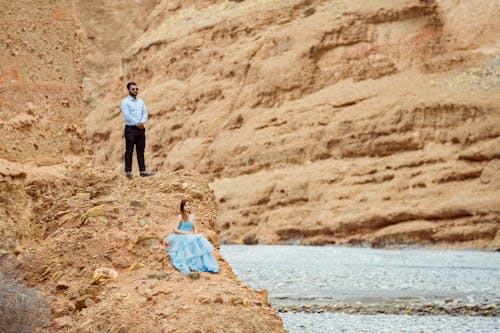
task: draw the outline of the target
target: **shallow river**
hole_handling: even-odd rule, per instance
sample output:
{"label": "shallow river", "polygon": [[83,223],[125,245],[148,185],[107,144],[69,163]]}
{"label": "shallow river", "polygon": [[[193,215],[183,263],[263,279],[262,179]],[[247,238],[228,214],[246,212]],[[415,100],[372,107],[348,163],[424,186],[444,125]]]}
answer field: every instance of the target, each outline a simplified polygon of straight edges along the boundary
{"label": "shallow river", "polygon": [[500,253],[476,251],[443,251],[419,249],[383,250],[366,248],[282,246],[251,246],[223,245],[220,251],[232,266],[236,275],[255,289],[268,289],[270,302],[280,311],[287,332],[495,332],[500,332]]}

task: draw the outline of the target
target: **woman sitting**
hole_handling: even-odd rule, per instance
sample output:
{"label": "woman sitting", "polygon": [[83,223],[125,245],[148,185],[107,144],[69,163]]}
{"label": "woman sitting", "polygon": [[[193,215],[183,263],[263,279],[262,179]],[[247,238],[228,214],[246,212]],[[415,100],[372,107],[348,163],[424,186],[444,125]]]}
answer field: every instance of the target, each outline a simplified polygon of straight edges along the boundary
{"label": "woman sitting", "polygon": [[195,220],[195,216],[191,204],[188,199],[183,199],[180,204],[180,213],[177,220],[177,227],[172,234],[165,238],[169,245],[167,250],[169,254],[172,263],[182,274],[187,274],[191,271],[207,272],[216,273],[220,270],[215,258],[211,253],[214,249],[213,245],[201,234],[196,233]]}

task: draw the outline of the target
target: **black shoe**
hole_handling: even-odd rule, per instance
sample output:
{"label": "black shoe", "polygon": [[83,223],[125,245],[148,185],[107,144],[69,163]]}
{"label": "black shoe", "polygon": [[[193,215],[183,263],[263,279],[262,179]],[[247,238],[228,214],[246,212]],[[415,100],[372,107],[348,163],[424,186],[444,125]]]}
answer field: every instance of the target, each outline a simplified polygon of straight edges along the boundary
{"label": "black shoe", "polygon": [[133,176],[132,172],[126,172],[126,176],[128,179],[132,179],[133,177]]}
{"label": "black shoe", "polygon": [[140,171],[140,176],[143,177],[149,177],[154,175],[154,173],[150,171],[142,171],[141,173]]}

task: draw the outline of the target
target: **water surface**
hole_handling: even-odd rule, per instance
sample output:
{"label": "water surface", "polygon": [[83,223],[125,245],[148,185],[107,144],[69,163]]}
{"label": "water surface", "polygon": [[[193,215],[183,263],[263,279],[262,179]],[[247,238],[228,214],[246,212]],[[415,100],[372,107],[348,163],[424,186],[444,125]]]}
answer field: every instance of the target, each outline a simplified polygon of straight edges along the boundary
{"label": "water surface", "polygon": [[[419,249],[385,250],[365,248],[335,247],[273,246],[253,246],[223,245],[220,251],[232,266],[236,275],[255,289],[268,289],[270,300],[274,307],[288,313],[281,313],[286,329],[290,332],[380,332],[384,331],[419,332],[492,332],[499,331],[499,317],[477,316],[481,309],[488,309],[489,315],[497,313],[496,309],[500,304],[500,254],[495,252],[472,251],[443,251]],[[403,315],[407,309],[420,308],[429,308],[444,309],[455,315],[436,315],[412,316]],[[309,309],[327,309],[326,313],[304,313]],[[370,315],[370,311],[383,313]],[[341,307],[341,311],[331,309]]]}

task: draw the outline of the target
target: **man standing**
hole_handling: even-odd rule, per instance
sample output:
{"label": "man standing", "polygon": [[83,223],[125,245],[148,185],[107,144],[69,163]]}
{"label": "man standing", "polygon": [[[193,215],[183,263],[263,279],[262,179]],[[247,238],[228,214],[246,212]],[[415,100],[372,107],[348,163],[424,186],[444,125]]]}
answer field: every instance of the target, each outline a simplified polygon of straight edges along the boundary
{"label": "man standing", "polygon": [[121,109],[125,122],[125,139],[126,143],[125,162],[125,170],[127,178],[132,178],[132,161],[134,146],[136,146],[137,158],[140,172],[140,176],[145,177],[152,176],[153,172],[146,171],[144,159],[144,152],[146,139],[145,136],[145,128],[144,126],[148,118],[148,114],[143,99],[137,98],[138,88],[136,82],[128,82],[127,87],[129,94],[121,103]]}

